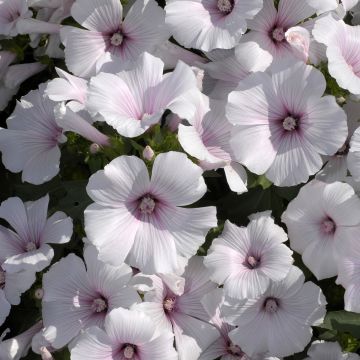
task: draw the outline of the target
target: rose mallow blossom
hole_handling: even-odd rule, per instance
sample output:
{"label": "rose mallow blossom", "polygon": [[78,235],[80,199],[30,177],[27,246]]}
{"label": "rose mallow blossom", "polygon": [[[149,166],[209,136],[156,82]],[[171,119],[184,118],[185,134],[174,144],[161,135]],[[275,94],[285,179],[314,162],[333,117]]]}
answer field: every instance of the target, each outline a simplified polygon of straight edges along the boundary
{"label": "rose mallow blossom", "polygon": [[291,248],[302,255],[302,259],[304,263],[314,274],[318,280],[338,275],[339,249],[345,247],[349,246],[351,239],[359,239],[355,232],[359,232],[360,218],[360,200],[350,185],[345,183],[336,182],[329,184],[314,180],[302,187],[297,197],[291,201],[282,216],[282,221],[287,225]]}
{"label": "rose mallow blossom", "polygon": [[36,271],[40,271],[49,265],[54,255],[54,251],[49,244],[63,244],[69,242],[72,235],[73,229],[72,219],[64,213],[60,211],[56,212],[47,219],[49,196],[47,195],[37,200],[23,203],[18,197],[10,198],[1,203],[0,210],[0,218],[5,220],[13,229],[0,226],[0,245],[1,249],[0,258],[0,262],[5,270],[11,272],[15,272],[26,269]]}
{"label": "rose mallow blossom", "polygon": [[174,38],[182,45],[186,47],[200,49],[204,51],[210,51],[217,48],[228,49],[233,48],[239,41],[241,37],[247,30],[247,20],[253,18],[260,10],[263,4],[263,0],[208,0],[204,1],[196,0],[168,0],[165,8],[166,12],[166,22]]}
{"label": "rose mallow blossom", "polygon": [[284,280],[277,282],[272,282],[266,293],[259,297],[240,301],[232,298],[226,298],[221,310],[221,314],[224,320],[237,327],[228,334],[234,344],[240,346],[243,351],[250,356],[260,353],[269,353],[273,356],[283,357],[302,351],[312,338],[312,326],[320,325],[323,321],[326,312],[325,308],[326,302],[325,298],[320,287],[311,282],[304,283],[305,278],[301,270],[293,266]]}
{"label": "rose mallow blossom", "polygon": [[308,357],[304,360],[359,360],[360,356],[354,353],[347,352],[343,353],[341,347],[338,342],[314,341],[311,345],[307,352]]}
{"label": "rose mallow blossom", "polygon": [[31,347],[31,342],[34,335],[40,330],[43,322],[39,321],[28,329],[22,333],[14,337],[4,340],[0,339],[0,356],[1,360],[18,360],[26,356],[30,347]]}
{"label": "rose mallow blossom", "polygon": [[0,326],[3,324],[10,311],[12,305],[19,305],[21,295],[30,288],[35,281],[35,272],[30,270],[21,270],[17,272],[8,272],[0,265]]}
{"label": "rose mallow blossom", "polygon": [[345,303],[344,310],[349,311],[360,313],[360,305],[358,300],[360,293],[360,283],[359,279],[360,267],[360,252],[359,239],[358,235],[360,230],[360,226],[352,228],[352,235],[346,244],[339,249],[338,270],[338,276],[336,283],[341,285],[345,288],[344,301]]}
{"label": "rose mallow blossom", "polygon": [[208,95],[212,98],[221,99],[227,99],[228,94],[237,87],[238,83],[252,73],[265,71],[270,65],[273,59],[270,53],[260,48],[258,44],[250,41],[251,42],[243,42],[237,45],[235,49],[230,54],[223,58],[215,59],[208,63],[199,65],[205,72],[206,76],[210,76],[211,80],[215,80],[213,85],[205,87],[206,93]]}
{"label": "rose mallow blossom", "polygon": [[336,19],[330,14],[316,20],[312,33],[316,41],[327,46],[326,54],[328,59],[328,69],[331,76],[335,78],[340,87],[348,90],[353,94],[360,95],[360,26],[353,26],[347,25],[344,21]]}
{"label": "rose mallow blossom", "polygon": [[274,57],[274,59],[278,60],[285,56],[289,56],[296,55],[293,48],[286,39],[286,32],[314,14],[315,10],[304,1],[294,0],[280,0],[276,9],[273,0],[264,0],[264,5],[261,11],[254,18],[248,22],[248,28],[251,30],[244,36],[244,40],[249,41],[249,40],[257,42],[261,48],[270,52]]}
{"label": "rose mallow blossom", "polygon": [[230,122],[235,125],[230,143],[236,160],[247,167],[251,171],[259,175],[263,174],[277,186],[290,186],[306,182],[310,176],[319,171],[323,164],[323,159],[320,155],[334,155],[345,142],[348,132],[345,112],[340,107],[333,96],[322,96],[326,87],[326,80],[320,71],[302,62],[294,62],[286,60],[273,65],[270,73],[257,73],[250,75],[241,82],[235,91],[229,93],[226,115]]}
{"label": "rose mallow blossom", "polygon": [[196,108],[191,104],[195,93],[199,92],[194,74],[189,66],[179,61],[174,71],[163,76],[164,63],[159,59],[145,52],[132,64],[131,69],[119,72],[115,74],[102,72],[95,77],[91,78],[90,83],[87,102],[87,107],[90,112],[100,114],[106,123],[112,126],[121,135],[128,137],[135,137],[142,134],[153,125],[159,122],[166,109],[170,110],[181,118],[189,119],[193,114]]}
{"label": "rose mallow blossom", "polygon": [[[360,154],[355,151],[356,146],[350,147],[350,142],[352,138],[353,144],[356,144],[357,138],[359,138],[359,130],[355,136],[354,133],[359,127],[360,123],[360,115],[359,117],[360,110],[360,103],[347,99],[346,103],[343,107],[347,116],[348,132],[348,136],[345,142],[332,157],[324,157],[327,161],[324,167],[316,175],[316,179],[329,183],[337,181],[344,181],[346,178],[349,170],[354,177],[360,179],[360,173],[358,169],[360,164],[358,158]],[[358,147],[358,148],[360,152],[360,147]]]}
{"label": "rose mallow blossom", "polygon": [[[354,133],[350,141],[350,146],[347,160],[348,168],[355,181],[359,181],[360,179],[360,127],[358,127]],[[356,107],[359,108],[359,104],[356,104]],[[358,117],[358,112],[357,115]]]}
{"label": "rose mallow blossom", "polygon": [[113,309],[121,307],[127,308],[141,301],[139,296],[134,289],[127,285],[133,274],[130,267],[124,264],[115,267],[104,263],[97,258],[98,253],[94,247],[89,244],[84,251],[85,263],[74,254],[70,254],[52,266],[43,278],[44,296],[42,300],[42,309],[44,325],[46,329],[44,336],[55,349],[61,348],[74,338],[80,331],[92,326],[104,327],[105,315]]}
{"label": "rose mallow blossom", "polygon": [[287,241],[287,235],[281,227],[275,224],[269,212],[263,212],[254,214],[250,216],[250,222],[247,227],[239,227],[226,220],[224,230],[220,237],[214,240],[203,263],[210,269],[210,278],[217,283],[223,285],[225,294],[231,297],[240,299],[257,297],[265,292],[269,286],[271,281],[279,281],[284,279],[289,271],[293,262],[292,255],[292,251],[283,243]]}
{"label": "rose mallow blossom", "polygon": [[189,126],[180,124],[178,128],[178,138],[180,143],[187,153],[199,160],[199,165],[205,170],[224,168],[227,181],[231,189],[239,194],[247,191],[246,185],[247,181],[247,177],[246,170],[232,159],[232,151],[229,144],[232,126],[225,117],[225,107],[223,102],[213,100],[210,102],[208,97],[200,93],[194,100],[196,107],[196,111],[193,117],[188,120]]}
{"label": "rose mallow blossom", "polygon": [[165,25],[165,11],[153,0],[136,0],[123,21],[123,8],[120,1],[116,0],[76,0],[71,10],[72,17],[85,28],[65,27],[61,30],[62,39],[65,46],[65,61],[69,70],[77,76],[88,77],[95,75],[97,65],[101,66],[112,55],[119,58],[124,62],[133,61],[144,51],[150,51],[167,39],[168,35]]}
{"label": "rose mallow blossom", "polygon": [[18,102],[13,113],[7,120],[7,129],[0,128],[0,150],[2,153],[2,161],[6,168],[12,172],[18,173],[22,171],[22,180],[34,184],[38,185],[50,180],[58,174],[60,158],[61,154],[59,146],[67,141],[67,139],[63,132],[70,131],[75,132],[93,142],[107,143],[107,137],[102,134],[85,120],[78,115],[71,123],[67,122],[68,118],[63,118],[60,112],[58,120],[55,114],[55,106],[58,104],[46,97],[44,93],[47,84],[40,84],[39,89],[31,91]]}
{"label": "rose mallow blossom", "polygon": [[18,21],[22,19],[31,17],[33,13],[29,10],[28,5],[26,0],[0,0],[0,34],[9,36],[13,37],[19,34],[16,27]]}
{"label": "rose mallow blossom", "polygon": [[144,298],[145,302],[137,305],[137,309],[143,312],[151,317],[160,331],[164,329],[174,332],[176,348],[179,354],[179,360],[195,360],[199,358],[200,353],[219,337],[219,333],[215,327],[209,323],[210,318],[200,301],[203,296],[216,288],[216,284],[209,280],[209,271],[204,267],[202,257],[195,256],[190,259],[188,264],[180,278],[174,274],[160,274],[157,276],[151,276],[153,283],[153,289],[145,294]]}
{"label": "rose mallow blossom", "polygon": [[81,336],[76,344],[71,350],[71,360],[81,360],[85,359],[92,360],[153,360],[177,360],[178,356],[173,346],[173,334],[169,331],[156,332],[153,319],[136,310],[114,309],[105,318],[104,330],[94,327],[90,328]]}
{"label": "rose mallow blossom", "polygon": [[278,358],[272,357],[265,354],[260,354],[250,357],[246,354],[242,350],[239,346],[234,344],[229,337],[229,332],[236,328],[235,326],[229,325],[221,318],[220,311],[225,299],[223,289],[218,288],[211,291],[202,298],[201,302],[204,308],[211,318],[210,321],[219,330],[220,334],[219,338],[210,345],[206,350],[201,353],[199,360],[219,359],[224,360],[279,360]]}
{"label": "rose mallow blossom", "polygon": [[121,156],[112,161],[101,170],[90,177],[86,191],[95,203],[90,205],[85,211],[85,228],[89,241],[98,248],[100,258],[107,262],[114,264],[125,262],[139,269],[144,273],[153,274],[158,272],[167,273],[175,272],[179,268],[178,256],[188,259],[195,254],[199,247],[205,240],[205,236],[210,228],[217,225],[215,207],[187,208],[182,207],[193,203],[200,199],[206,192],[206,186],[202,174],[202,169],[190,161],[185,154],[177,152],[166,152],[158,155],[155,159],[150,180],[145,162],[134,156]]}

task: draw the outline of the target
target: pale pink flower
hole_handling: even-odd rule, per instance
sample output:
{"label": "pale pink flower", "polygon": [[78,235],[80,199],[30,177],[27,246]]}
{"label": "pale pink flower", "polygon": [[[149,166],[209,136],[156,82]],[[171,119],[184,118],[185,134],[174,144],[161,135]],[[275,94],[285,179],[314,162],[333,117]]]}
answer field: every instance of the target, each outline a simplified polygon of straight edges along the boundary
{"label": "pale pink flower", "polygon": [[82,360],[85,358],[91,360],[156,360],[177,360],[178,356],[173,346],[173,334],[169,331],[164,330],[160,332],[155,332],[155,326],[153,319],[136,310],[114,309],[106,316],[104,327],[104,331],[96,327],[89,328],[79,339],[77,343],[71,350],[71,360]]}
{"label": "pale pink flower", "polygon": [[188,48],[193,48],[208,51],[218,48],[227,49],[233,48],[239,41],[241,37],[247,30],[247,20],[253,18],[260,10],[263,4],[263,0],[209,0],[203,1],[197,0],[187,1],[185,5],[182,0],[169,0],[165,8],[166,12],[166,22],[174,38],[182,45]]}
{"label": "pale pink flower", "polygon": [[3,265],[0,265],[0,325],[2,325],[9,314],[12,305],[19,305],[21,295],[30,288],[35,281],[35,272],[31,270],[23,270],[16,272],[9,273],[4,269]]}
{"label": "pale pink flower", "polygon": [[229,333],[230,339],[250,356],[260,353],[269,353],[273,356],[287,356],[302,351],[312,338],[312,326],[320,325],[323,321],[326,312],[325,308],[326,302],[325,298],[320,287],[311,282],[304,283],[305,278],[300,269],[293,266],[285,279],[278,282],[272,282],[266,293],[259,297],[240,301],[227,297],[221,309],[221,313],[225,321],[238,327]]}
{"label": "pale pink flower", "polygon": [[153,0],[136,0],[123,20],[123,9],[119,0],[76,0],[71,10],[72,17],[85,28],[65,27],[60,31],[65,47],[65,59],[68,69],[77,76],[88,77],[95,75],[97,63],[103,63],[111,54],[120,58],[123,62],[135,60],[143,51],[151,51],[158,45],[164,42],[168,36],[165,26],[165,11]]}
{"label": "pale pink flower", "polygon": [[31,18],[32,14],[28,7],[27,0],[0,0],[0,34],[7,35],[12,37],[18,35],[18,32],[16,28],[17,22],[22,19],[27,18]]}
{"label": "pale pink flower", "polygon": [[200,199],[206,192],[206,186],[202,174],[202,169],[191,162],[184,153],[169,152],[158,155],[155,159],[150,181],[147,168],[144,162],[135,156],[122,156],[115,159],[99,171],[90,177],[87,191],[89,195],[95,202],[85,210],[85,229],[90,242],[98,247],[100,259],[113,264],[119,264],[124,261],[145,273],[152,274],[159,272],[166,273],[174,272],[179,268],[178,255],[188,259],[195,254],[201,244],[205,241],[205,237],[209,229],[217,225],[215,207],[187,208],[182,207],[193,203]]}
{"label": "pale pink flower", "polygon": [[[3,84],[3,80],[10,65],[16,58],[16,54],[12,52],[8,51],[0,51],[0,80]],[[10,89],[5,86],[6,85],[1,84],[0,89],[0,111],[4,110],[13,96],[14,95],[15,95],[18,89]]]}
{"label": "pale pink flower", "polygon": [[42,322],[40,321],[34,325],[24,332],[12,338],[1,341],[0,339],[0,356],[1,360],[18,360],[26,356],[31,345],[31,341],[33,336],[40,330],[42,326]]}
{"label": "pale pink flower", "polygon": [[352,8],[356,6],[359,0],[306,0],[307,3],[317,11],[315,12],[319,15],[330,11],[335,11],[339,14],[341,14],[345,16],[347,11],[351,10]]}
{"label": "pale pink flower", "polygon": [[196,256],[191,258],[181,278],[171,274],[152,276],[154,289],[146,293],[144,297],[145,302],[137,305],[137,309],[143,312],[151,317],[159,330],[165,329],[174,332],[176,348],[179,354],[179,360],[196,360],[202,351],[208,347],[214,340],[218,338],[219,333],[214,326],[208,323],[210,318],[200,301],[204,295],[216,288],[216,284],[209,281],[209,271],[204,267],[202,258]]}
{"label": "pale pink flower", "polygon": [[47,84],[41,84],[38,90],[31,91],[18,102],[13,113],[7,120],[7,129],[0,128],[0,149],[3,163],[8,170],[17,173],[22,171],[22,180],[37,185],[48,181],[58,174],[59,170],[59,165],[61,152],[59,146],[67,140],[64,134],[67,131],[73,131],[78,133],[91,141],[99,142],[105,145],[107,142],[107,137],[94,128],[78,115],[71,123],[61,116],[57,120],[54,113],[55,107],[57,104],[43,95]]}
{"label": "pale pink flower", "polygon": [[2,250],[0,256],[0,262],[5,270],[11,272],[15,272],[26,269],[36,271],[40,271],[49,265],[54,255],[54,251],[49,244],[61,244],[69,242],[73,231],[72,219],[64,213],[59,211],[54,213],[51,217],[47,218],[49,196],[47,195],[35,201],[23,203],[18,197],[13,197],[8,199],[1,203],[0,210],[0,218],[5,219],[12,229],[0,226],[0,245]]}
{"label": "pale pink flower", "polygon": [[[324,160],[327,161],[324,167],[316,175],[316,179],[329,183],[337,181],[344,181],[348,173],[348,168],[355,178],[359,178],[358,173],[359,162],[357,158],[357,152],[353,150],[356,148],[353,147],[350,154],[350,141],[360,124],[359,121],[360,103],[347,99],[346,103],[343,107],[347,116],[348,132],[348,136],[345,142],[339,150],[331,157],[324,157]],[[356,143],[356,136],[355,134],[353,143]]]}
{"label": "pale pink flower", "polygon": [[359,231],[360,219],[360,200],[350,185],[338,182],[328,184],[313,180],[302,188],[296,198],[290,202],[286,210],[282,216],[282,221],[287,225],[291,248],[302,255],[302,259],[304,263],[314,274],[318,280],[332,277],[338,275],[339,252],[339,248],[348,246],[346,242],[355,237],[354,230]]}
{"label": "pale pink flower", "polygon": [[269,212],[253,214],[250,218],[251,221],[247,227],[239,227],[226,220],[224,230],[220,237],[214,240],[204,261],[205,266],[210,270],[210,279],[221,285],[224,284],[224,291],[227,296],[240,299],[258,297],[266,291],[272,281],[279,281],[284,279],[289,271],[293,262],[292,255],[292,251],[283,243],[287,241],[287,236],[283,229],[274,223],[274,221]]}
{"label": "pale pink flower", "polygon": [[304,360],[359,360],[360,356],[354,353],[344,352],[343,354],[341,347],[338,342],[314,341],[311,345],[307,352],[308,357]]}
{"label": "pale pink flower", "polygon": [[129,307],[141,300],[136,291],[127,285],[132,276],[131,268],[125,264],[115,267],[104,263],[97,258],[97,250],[92,246],[88,246],[84,251],[85,265],[81,259],[73,254],[69,255],[53,265],[49,271],[45,274],[43,279],[44,295],[42,305],[43,319],[46,330],[44,335],[47,340],[51,342],[51,346],[57,349],[64,346],[78,334],[80,330],[93,326],[103,327],[106,314],[116,307]]}
{"label": "pale pink flower", "polygon": [[[350,142],[350,146],[347,161],[348,168],[355,181],[360,181],[360,127],[357,128],[352,135]],[[350,110],[355,111],[351,113],[355,117],[357,125],[359,125],[359,117],[358,112],[360,108],[360,103],[349,103],[348,107],[351,106]]]}
{"label": "pale pink flower", "polygon": [[341,245],[338,250],[339,254],[337,262],[338,270],[338,277],[335,283],[342,285],[345,289],[344,301],[345,303],[344,310],[360,313],[360,305],[358,300],[360,293],[360,283],[359,279],[360,265],[360,256],[359,236],[360,226],[348,230],[350,236],[346,239],[346,243]]}
{"label": "pale pink flower", "polygon": [[248,22],[248,27],[251,31],[244,36],[244,40],[249,41],[249,40],[257,42],[261,48],[270,52],[274,57],[277,60],[289,55],[294,55],[294,51],[292,47],[286,40],[286,32],[291,28],[296,26],[314,14],[315,10],[304,1],[294,0],[279,0],[278,9],[276,9],[273,0],[264,0],[264,5],[261,11],[254,18]]}
{"label": "pale pink flower", "polygon": [[194,98],[193,102],[196,108],[196,112],[192,118],[188,120],[189,126],[180,124],[178,128],[178,138],[181,145],[187,153],[199,160],[199,165],[206,170],[224,168],[225,174],[229,185],[232,190],[238,193],[242,193],[247,191],[246,185],[247,179],[247,175],[245,169],[239,164],[233,161],[232,152],[229,143],[231,136],[231,130],[233,126],[229,123],[225,116],[225,104],[214,100],[210,102],[208,97],[200,93],[199,96]]}
{"label": "pale pink flower", "polygon": [[256,73],[249,76],[240,83],[236,90],[230,93],[226,111],[227,117],[231,123],[235,125],[230,143],[232,147],[235,159],[256,174],[263,174],[277,186],[291,186],[307,181],[309,177],[319,171],[323,164],[322,155],[333,155],[345,143],[347,132],[346,114],[337,104],[333,96],[322,96],[326,87],[325,79],[321,72],[313,67],[300,62],[283,61],[276,64],[271,70],[272,74],[264,73]]}
{"label": "pale pink flower", "polygon": [[214,60],[206,64],[198,65],[205,70],[205,74],[216,80],[211,86],[208,86],[206,93],[212,98],[223,99],[227,99],[228,94],[237,87],[238,83],[250,74],[254,72],[263,72],[269,67],[272,61],[272,57],[270,53],[260,48],[258,44],[254,42],[242,42],[229,54],[225,56]]}
{"label": "pale pink flower", "polygon": [[348,90],[355,95],[360,95],[360,27],[347,25],[341,20],[337,20],[330,14],[316,20],[314,28],[312,32],[315,40],[327,46],[326,54],[328,59],[328,69],[331,76],[335,78],[340,87]]}
{"label": "pale pink flower", "polygon": [[4,77],[4,85],[10,89],[14,89],[18,90],[19,86],[27,79],[36,74],[44,70],[47,66],[38,62],[30,63],[17,64],[9,66],[6,73]]}
{"label": "pale pink flower", "polygon": [[195,93],[199,93],[195,76],[190,67],[181,62],[178,63],[174,71],[163,75],[163,61],[145,52],[137,59],[129,70],[114,74],[102,72],[90,80],[87,104],[87,109],[91,112],[100,114],[108,124],[117,130],[119,134],[128,137],[135,137],[142,134],[153,125],[159,122],[165,110],[168,109],[183,118],[188,118],[193,115],[195,108],[191,101]]}

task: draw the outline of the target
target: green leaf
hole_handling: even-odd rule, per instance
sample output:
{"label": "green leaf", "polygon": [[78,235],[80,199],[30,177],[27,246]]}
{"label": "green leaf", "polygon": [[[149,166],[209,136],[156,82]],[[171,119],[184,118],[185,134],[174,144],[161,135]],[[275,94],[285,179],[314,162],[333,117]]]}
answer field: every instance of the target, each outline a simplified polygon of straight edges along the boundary
{"label": "green leaf", "polygon": [[330,330],[336,330],[342,332],[347,332],[351,334],[356,338],[360,338],[360,314],[345,311],[346,310],[336,311],[328,312],[326,316],[323,324],[318,327],[324,328]]}

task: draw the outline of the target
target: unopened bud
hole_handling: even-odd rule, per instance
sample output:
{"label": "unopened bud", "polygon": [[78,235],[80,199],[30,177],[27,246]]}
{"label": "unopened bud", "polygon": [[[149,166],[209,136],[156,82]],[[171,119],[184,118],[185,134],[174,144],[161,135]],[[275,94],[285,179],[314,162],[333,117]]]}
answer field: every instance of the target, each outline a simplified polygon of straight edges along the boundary
{"label": "unopened bud", "polygon": [[148,145],[144,148],[143,153],[143,158],[149,161],[152,160],[155,154],[152,148]]}
{"label": "unopened bud", "polygon": [[341,105],[345,103],[346,101],[346,99],[342,96],[338,97],[337,96],[336,100],[339,105]]}
{"label": "unopened bud", "polygon": [[41,288],[39,288],[35,290],[34,295],[36,299],[41,300],[43,298],[44,294],[44,290]]}
{"label": "unopened bud", "polygon": [[89,150],[91,154],[95,154],[99,152],[100,150],[100,145],[96,143],[92,143],[90,146]]}
{"label": "unopened bud", "polygon": [[42,346],[40,349],[41,359],[44,360],[54,360],[53,356],[52,355],[49,351],[45,346]]}

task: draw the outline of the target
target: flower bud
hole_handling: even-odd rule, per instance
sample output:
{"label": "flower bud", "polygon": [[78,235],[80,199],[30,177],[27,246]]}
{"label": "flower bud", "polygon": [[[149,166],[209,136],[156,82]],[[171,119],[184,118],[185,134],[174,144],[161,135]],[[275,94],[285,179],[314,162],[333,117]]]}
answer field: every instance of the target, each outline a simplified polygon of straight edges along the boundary
{"label": "flower bud", "polygon": [[143,158],[149,161],[152,160],[155,154],[152,148],[148,145],[144,148],[143,153]]}

